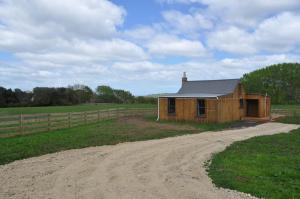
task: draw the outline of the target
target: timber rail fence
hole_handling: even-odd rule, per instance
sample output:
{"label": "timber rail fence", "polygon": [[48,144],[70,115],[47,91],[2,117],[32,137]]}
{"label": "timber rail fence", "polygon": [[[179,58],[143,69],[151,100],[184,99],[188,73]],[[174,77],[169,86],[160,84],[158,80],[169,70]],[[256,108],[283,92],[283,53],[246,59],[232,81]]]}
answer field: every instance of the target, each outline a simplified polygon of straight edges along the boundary
{"label": "timber rail fence", "polygon": [[45,132],[58,129],[69,128],[76,126],[93,123],[103,120],[116,118],[128,116],[140,116],[152,114],[156,114],[156,109],[143,109],[137,108],[131,109],[119,108],[117,109],[110,109],[93,111],[79,112],[57,113],[33,114],[26,114],[14,115],[0,116],[0,137],[9,137],[18,135],[22,135],[40,132]]}
{"label": "timber rail fence", "polygon": [[295,109],[291,110],[287,109],[272,109],[271,112],[272,114],[276,114],[286,116],[300,116],[300,109]]}

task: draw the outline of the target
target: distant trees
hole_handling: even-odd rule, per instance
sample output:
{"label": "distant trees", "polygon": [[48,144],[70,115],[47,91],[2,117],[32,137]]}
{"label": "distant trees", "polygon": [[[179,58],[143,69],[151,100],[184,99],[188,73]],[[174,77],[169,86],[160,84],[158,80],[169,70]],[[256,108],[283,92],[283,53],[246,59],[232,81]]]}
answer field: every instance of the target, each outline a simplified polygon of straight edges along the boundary
{"label": "distant trees", "polygon": [[246,89],[250,93],[259,93],[263,94],[267,93],[271,97],[272,103],[279,104],[300,104],[300,64],[296,63],[284,63],[282,64],[272,65],[265,68],[261,69],[255,71],[244,75],[242,79],[242,82]]}
{"label": "distant trees", "polygon": [[107,102],[122,103],[134,103],[135,99],[135,97],[128,91],[123,90],[119,89],[114,89],[108,86],[102,85],[103,86],[98,86],[96,89],[96,102],[102,102],[109,103]]}
{"label": "distant trees", "polygon": [[33,93],[32,104],[35,106],[42,106],[63,105],[71,105],[85,103],[91,102],[91,100],[93,97],[93,92],[88,86],[82,85],[73,85],[75,86],[70,86],[67,88],[62,87],[58,88],[38,87],[37,87],[33,89]]}
{"label": "distant trees", "polygon": [[151,97],[139,96],[135,98],[135,103],[151,104],[156,104],[157,102],[157,98],[155,97]]}
{"label": "distant trees", "polygon": [[75,93],[78,103],[86,103],[91,102],[94,98],[94,94],[91,88],[85,85],[76,84],[72,86],[69,86],[69,88],[71,88],[74,92],[75,90]]}
{"label": "distant trees", "polygon": [[0,87],[0,107],[4,107],[21,106],[26,106],[30,101],[33,93],[21,91],[20,89],[15,89],[14,91],[11,89],[7,89],[3,87]]}
{"label": "distant trees", "polygon": [[94,93],[92,89],[85,85],[76,84],[71,86],[65,87],[54,88],[48,87],[38,87],[34,88],[32,92],[25,92],[19,89],[11,90],[0,86],[0,107],[25,106],[52,106],[67,105],[71,105],[94,102],[99,103],[157,103],[155,98],[139,96],[140,97],[136,97],[128,91],[119,89],[114,89],[109,86],[102,85],[97,87]]}

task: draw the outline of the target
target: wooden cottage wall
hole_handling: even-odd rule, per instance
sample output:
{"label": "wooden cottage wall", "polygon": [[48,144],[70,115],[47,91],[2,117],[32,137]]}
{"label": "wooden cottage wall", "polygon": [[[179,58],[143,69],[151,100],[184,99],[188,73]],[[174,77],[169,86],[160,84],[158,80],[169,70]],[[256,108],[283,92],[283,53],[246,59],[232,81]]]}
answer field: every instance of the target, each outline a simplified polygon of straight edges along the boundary
{"label": "wooden cottage wall", "polygon": [[[234,93],[225,96],[219,97],[218,102],[218,122],[226,122],[238,120],[245,116],[246,112],[246,104],[245,100],[246,94],[244,89],[242,85],[240,84],[235,88]],[[240,106],[240,99],[244,99],[244,106],[242,109]]]}
{"label": "wooden cottage wall", "polygon": [[196,100],[192,98],[177,98],[176,101],[176,120],[186,121],[190,120],[194,120],[195,119],[196,111]]}
{"label": "wooden cottage wall", "polygon": [[169,119],[168,116],[168,99],[166,98],[159,98],[159,118],[163,120],[167,120]]}
{"label": "wooden cottage wall", "polygon": [[161,120],[168,120],[189,121],[210,122],[217,122],[217,103],[216,99],[207,99],[205,100],[206,104],[206,113],[205,117],[198,117],[197,112],[197,98],[176,98],[176,113],[174,114],[168,114],[168,98],[160,98],[160,111],[159,115]]}
{"label": "wooden cottage wall", "polygon": [[267,105],[266,109],[267,117],[269,117],[271,113],[271,101],[270,97],[267,97],[267,103],[266,107]]}
{"label": "wooden cottage wall", "polygon": [[[213,98],[205,99],[206,105],[206,113],[205,117],[197,117],[197,98],[176,98],[176,114],[168,114],[168,98],[160,98],[160,119],[165,120],[179,120],[186,121],[190,120],[202,122],[225,122],[239,120],[245,116],[246,116],[246,99],[248,99],[248,95],[246,95],[245,91],[242,85],[240,83],[235,89],[233,93],[225,96],[220,97],[217,99]],[[264,101],[260,99],[259,102],[259,116],[266,114],[264,113],[265,109],[261,108]],[[240,99],[244,99],[244,106],[242,109],[240,106]],[[267,112],[270,113],[270,108],[267,107]]]}
{"label": "wooden cottage wall", "polygon": [[258,100],[258,117],[262,117],[261,118],[265,117],[269,117],[270,115],[271,104],[270,101],[270,97],[265,97],[264,95],[254,94],[248,94],[250,95],[246,95],[246,99],[254,99]]}

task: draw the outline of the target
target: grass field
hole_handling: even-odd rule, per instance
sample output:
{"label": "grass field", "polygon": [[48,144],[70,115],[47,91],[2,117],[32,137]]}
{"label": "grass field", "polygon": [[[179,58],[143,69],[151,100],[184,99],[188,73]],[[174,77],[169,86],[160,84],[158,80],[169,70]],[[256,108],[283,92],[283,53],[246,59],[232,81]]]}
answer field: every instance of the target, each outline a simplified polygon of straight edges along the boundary
{"label": "grass field", "polygon": [[300,111],[300,105],[272,105],[272,107],[270,108],[275,109],[285,109],[290,110],[299,109]]}
{"label": "grass field", "polygon": [[278,122],[286,123],[291,124],[300,124],[300,115],[299,111],[300,109],[300,105],[291,105],[287,107],[283,105],[281,105],[282,109],[286,109],[292,111],[292,113],[296,111],[297,110],[296,114],[295,112],[294,114],[296,115],[291,114],[294,116],[287,116],[279,119]]}
{"label": "grass field", "polygon": [[56,113],[71,112],[75,112],[90,111],[107,109],[114,108],[155,108],[156,106],[157,105],[149,104],[120,104],[106,103],[102,103],[100,104],[86,104],[82,105],[66,106],[55,106],[35,107],[18,107],[4,108],[0,108],[0,116],[3,115],[27,114],[46,113]]}
{"label": "grass field", "polygon": [[[281,134],[269,136],[263,136],[252,138],[248,140],[237,142],[226,148],[226,150],[213,156],[212,161],[208,169],[209,175],[217,186],[237,190],[243,192],[249,193],[257,197],[262,198],[271,199],[300,198],[300,129],[300,128],[288,134]],[[280,122],[289,123],[300,124],[300,117],[287,117],[281,119]]]}
{"label": "grass field", "polygon": [[8,138],[0,138],[0,164],[5,164],[17,160],[70,149],[75,149],[93,146],[109,145],[124,142],[162,138],[186,134],[198,133],[203,131],[212,130],[219,130],[230,127],[230,123],[222,124],[203,124],[181,123],[174,125],[174,123],[155,122],[155,116],[145,118],[135,117],[128,117],[117,119],[105,120],[97,123],[75,127],[67,129],[53,131]]}
{"label": "grass field", "polygon": [[290,124],[300,124],[300,116],[290,116],[288,117],[284,117],[279,119],[278,122]]}

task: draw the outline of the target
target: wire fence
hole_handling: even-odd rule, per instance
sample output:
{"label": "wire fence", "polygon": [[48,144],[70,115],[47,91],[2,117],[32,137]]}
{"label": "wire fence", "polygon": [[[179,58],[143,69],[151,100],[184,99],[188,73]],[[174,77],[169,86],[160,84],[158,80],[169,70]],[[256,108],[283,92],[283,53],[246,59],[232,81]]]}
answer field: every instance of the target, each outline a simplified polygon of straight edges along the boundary
{"label": "wire fence", "polygon": [[124,109],[121,108],[117,109],[111,109],[94,111],[80,112],[57,113],[35,114],[26,114],[14,115],[0,116],[0,137],[9,137],[18,135],[22,135],[40,132],[45,132],[53,130],[75,127],[76,126],[93,123],[104,120],[122,117],[131,116],[141,116],[148,115],[156,113],[156,109],[140,109],[136,108],[132,109]]}

